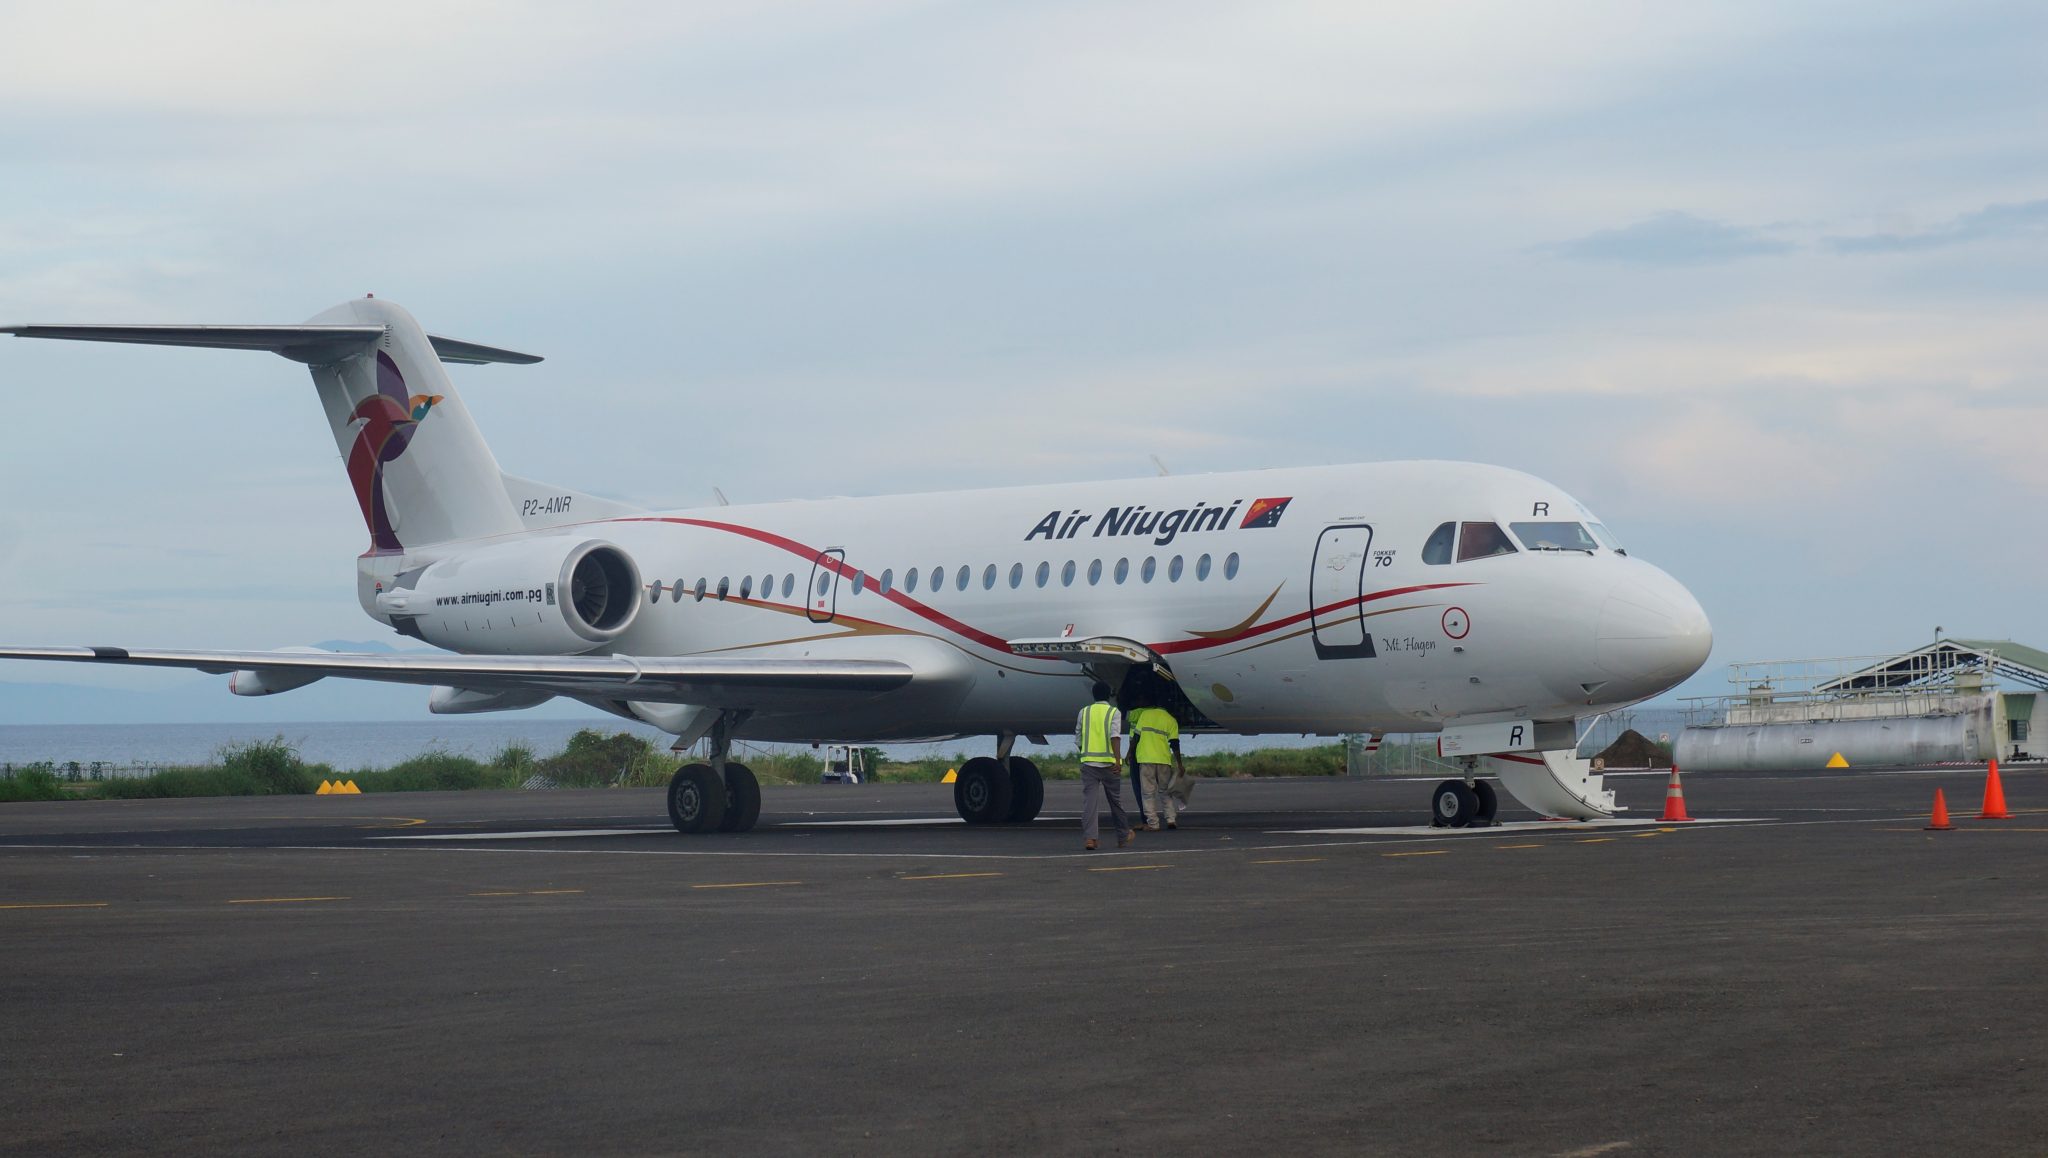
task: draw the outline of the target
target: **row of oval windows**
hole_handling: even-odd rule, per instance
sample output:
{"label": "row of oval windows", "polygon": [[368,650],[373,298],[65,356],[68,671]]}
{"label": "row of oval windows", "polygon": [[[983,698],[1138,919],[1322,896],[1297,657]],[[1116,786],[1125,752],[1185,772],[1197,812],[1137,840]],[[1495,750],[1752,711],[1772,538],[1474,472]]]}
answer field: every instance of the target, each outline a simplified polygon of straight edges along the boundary
{"label": "row of oval windows", "polygon": [[[689,587],[680,580],[668,589],[672,601],[679,602],[686,592],[699,601],[709,596],[723,601],[732,591],[730,578],[721,578],[714,589],[702,577]],[[878,577],[855,571],[850,581],[852,593],[859,596],[871,582],[880,594],[890,593],[894,583],[893,569],[885,569]],[[1179,582],[1188,568],[1183,556],[1175,555],[1165,564],[1167,582]],[[1145,557],[1137,568],[1140,582],[1153,583],[1160,569],[1156,558]],[[1208,581],[1213,569],[1212,556],[1202,553],[1192,567],[1195,581]],[[1118,559],[1110,570],[1114,584],[1125,584],[1132,571],[1129,559]],[[1234,580],[1239,573],[1240,559],[1235,551],[1224,558],[1221,570],[1223,580]],[[955,589],[965,591],[971,586],[972,566],[962,564],[952,578]],[[936,566],[928,572],[931,592],[946,590],[947,570]],[[1060,570],[1060,585],[1073,586],[1079,572],[1077,563],[1069,559]],[[1087,583],[1092,586],[1100,584],[1106,567],[1098,558],[1087,565]],[[984,591],[995,588],[998,578],[998,565],[987,564],[980,579]],[[1051,578],[1051,563],[1041,561],[1035,572],[1036,587],[1047,587]],[[1021,588],[1025,575],[1023,563],[1011,564],[1008,581],[1010,588]],[[919,589],[920,571],[914,567],[904,574],[903,591],[913,593]],[[771,574],[760,578],[761,597],[774,599],[777,577]],[[785,573],[780,579],[781,599],[789,599],[795,590],[795,575]],[[753,598],[754,577],[745,575],[739,582],[738,598]],[[832,577],[828,572],[818,575],[816,593],[821,599],[830,592]],[[659,601],[665,586],[658,581],[650,587],[650,602]]]}

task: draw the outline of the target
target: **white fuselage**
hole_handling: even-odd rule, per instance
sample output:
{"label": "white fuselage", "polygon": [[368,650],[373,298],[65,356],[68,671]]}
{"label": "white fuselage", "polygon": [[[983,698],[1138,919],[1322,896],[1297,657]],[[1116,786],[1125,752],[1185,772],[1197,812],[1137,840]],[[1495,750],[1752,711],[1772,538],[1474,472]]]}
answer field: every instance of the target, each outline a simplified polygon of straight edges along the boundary
{"label": "white fuselage", "polygon": [[[1672,688],[1702,666],[1712,641],[1706,616],[1688,591],[1660,569],[1612,549],[1529,549],[1459,561],[1425,562],[1424,545],[1442,524],[1596,523],[1588,511],[1552,484],[1509,469],[1453,462],[1399,462],[711,508],[577,522],[540,499],[523,503],[528,536],[597,538],[620,547],[640,569],[642,605],[626,631],[599,650],[620,655],[904,659],[939,677],[851,708],[750,718],[739,733],[756,739],[881,741],[977,734],[1063,732],[1087,698],[1088,676],[1072,663],[1013,654],[1007,640],[1115,635],[1144,643],[1165,660],[1191,703],[1223,730],[1247,734],[1418,731],[1492,719],[1569,720],[1642,700]],[[428,640],[462,653],[523,650],[505,610],[458,603],[419,624]],[[376,618],[375,583],[479,545],[472,539],[405,554],[363,557],[363,604]]]}

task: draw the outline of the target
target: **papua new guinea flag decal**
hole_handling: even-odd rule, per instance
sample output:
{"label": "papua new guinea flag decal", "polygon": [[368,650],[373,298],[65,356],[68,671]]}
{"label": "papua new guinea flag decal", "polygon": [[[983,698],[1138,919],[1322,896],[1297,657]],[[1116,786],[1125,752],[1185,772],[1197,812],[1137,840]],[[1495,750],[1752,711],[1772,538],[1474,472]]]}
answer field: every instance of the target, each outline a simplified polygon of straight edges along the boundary
{"label": "papua new guinea flag decal", "polygon": [[1291,500],[1290,496],[1274,498],[1260,498],[1253,501],[1240,525],[1241,528],[1276,527]]}

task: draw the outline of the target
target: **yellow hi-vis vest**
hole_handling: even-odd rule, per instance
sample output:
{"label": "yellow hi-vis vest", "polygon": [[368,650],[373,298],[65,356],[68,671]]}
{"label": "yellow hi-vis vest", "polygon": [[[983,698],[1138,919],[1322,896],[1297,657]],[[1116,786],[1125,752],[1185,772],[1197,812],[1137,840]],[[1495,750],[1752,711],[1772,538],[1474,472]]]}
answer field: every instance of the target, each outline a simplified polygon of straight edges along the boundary
{"label": "yellow hi-vis vest", "polygon": [[1178,738],[1179,731],[1177,722],[1171,714],[1164,709],[1147,707],[1131,712],[1128,724],[1133,737],[1136,759],[1139,764],[1169,765],[1172,761],[1170,741]]}
{"label": "yellow hi-vis vest", "polygon": [[1077,740],[1080,760],[1085,763],[1102,764],[1116,764],[1117,758],[1110,745],[1110,716],[1117,710],[1112,703],[1098,701],[1084,707],[1080,715]]}

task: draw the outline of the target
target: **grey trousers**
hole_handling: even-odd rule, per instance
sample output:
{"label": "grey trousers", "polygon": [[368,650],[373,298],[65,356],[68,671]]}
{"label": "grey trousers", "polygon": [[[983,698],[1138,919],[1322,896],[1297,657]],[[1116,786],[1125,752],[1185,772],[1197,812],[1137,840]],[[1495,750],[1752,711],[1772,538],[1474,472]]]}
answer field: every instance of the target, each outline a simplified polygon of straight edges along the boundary
{"label": "grey trousers", "polygon": [[1117,766],[1082,763],[1081,770],[1083,793],[1082,829],[1085,839],[1097,839],[1099,832],[1099,819],[1104,796],[1107,796],[1111,817],[1119,836],[1128,835],[1133,829],[1121,803],[1121,768]]}
{"label": "grey trousers", "polygon": [[1166,790],[1174,772],[1173,766],[1166,764],[1139,764],[1142,798],[1140,802],[1145,820],[1148,826],[1164,823],[1177,823],[1178,809],[1176,800]]}

